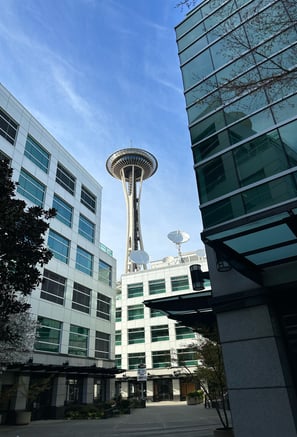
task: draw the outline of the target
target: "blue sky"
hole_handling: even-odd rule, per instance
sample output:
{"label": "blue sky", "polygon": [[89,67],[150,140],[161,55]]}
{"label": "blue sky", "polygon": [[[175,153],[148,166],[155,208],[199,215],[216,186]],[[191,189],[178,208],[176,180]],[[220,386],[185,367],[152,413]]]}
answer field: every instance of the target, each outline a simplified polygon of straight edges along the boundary
{"label": "blue sky", "polygon": [[109,175],[105,168],[106,159],[116,150],[132,146],[146,149],[155,155],[160,166],[154,176],[144,182],[141,201],[141,221],[144,246],[152,261],[176,253],[176,247],[166,238],[169,232],[180,228],[190,234],[190,239],[183,247],[183,251],[195,250],[203,247],[199,236],[202,229],[185,107],[174,28],[184,18],[186,11],[175,8],[177,0],[0,0],[0,80],[15,96],[99,182],[103,188],[101,241],[112,249],[118,261],[118,274],[123,271],[126,235],[126,212],[121,183]]}

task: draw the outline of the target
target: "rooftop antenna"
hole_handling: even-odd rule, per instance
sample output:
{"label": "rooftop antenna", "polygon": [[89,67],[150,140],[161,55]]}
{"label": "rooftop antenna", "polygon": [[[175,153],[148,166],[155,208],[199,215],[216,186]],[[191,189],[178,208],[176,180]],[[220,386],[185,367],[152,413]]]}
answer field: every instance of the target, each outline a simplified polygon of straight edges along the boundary
{"label": "rooftop antenna", "polygon": [[188,241],[190,237],[186,232],[178,230],[170,232],[167,236],[168,238],[168,239],[174,243],[175,243],[178,251],[178,255],[181,261],[182,252],[181,254],[181,244],[182,244]]}

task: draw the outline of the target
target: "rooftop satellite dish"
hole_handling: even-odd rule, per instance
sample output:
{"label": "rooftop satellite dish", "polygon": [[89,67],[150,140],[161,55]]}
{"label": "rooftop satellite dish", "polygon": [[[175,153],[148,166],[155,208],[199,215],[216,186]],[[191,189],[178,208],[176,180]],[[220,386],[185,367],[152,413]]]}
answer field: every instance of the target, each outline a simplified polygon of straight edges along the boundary
{"label": "rooftop satellite dish", "polygon": [[140,250],[134,250],[130,253],[129,257],[132,262],[138,265],[144,265],[148,263],[149,261],[149,256],[146,251]]}
{"label": "rooftop satellite dish", "polygon": [[178,230],[177,231],[173,231],[168,234],[168,239],[172,241],[172,242],[176,244],[180,244],[188,241],[190,237],[188,233]]}
{"label": "rooftop satellite dish", "polygon": [[168,234],[167,236],[169,240],[176,244],[178,250],[178,254],[181,259],[181,244],[186,242],[188,241],[190,237],[187,233],[183,231],[177,230],[178,231],[173,231]]}

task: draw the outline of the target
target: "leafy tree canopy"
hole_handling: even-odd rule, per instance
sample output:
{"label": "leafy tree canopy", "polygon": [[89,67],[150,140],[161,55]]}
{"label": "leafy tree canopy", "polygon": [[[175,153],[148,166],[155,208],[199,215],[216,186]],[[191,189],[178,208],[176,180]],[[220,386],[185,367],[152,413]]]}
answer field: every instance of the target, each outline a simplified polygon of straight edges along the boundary
{"label": "leafy tree canopy", "polygon": [[15,184],[12,180],[12,170],[6,160],[1,160],[0,163],[0,337],[2,341],[8,341],[13,342],[16,338],[16,334],[15,330],[11,329],[9,321],[12,314],[24,313],[31,306],[23,300],[18,299],[21,296],[26,296],[30,295],[33,289],[39,284],[41,276],[39,267],[48,263],[52,256],[51,252],[44,244],[45,234],[49,226],[48,219],[55,216],[55,210],[50,208],[47,212],[38,206],[28,207],[25,202],[19,199],[15,198]]}

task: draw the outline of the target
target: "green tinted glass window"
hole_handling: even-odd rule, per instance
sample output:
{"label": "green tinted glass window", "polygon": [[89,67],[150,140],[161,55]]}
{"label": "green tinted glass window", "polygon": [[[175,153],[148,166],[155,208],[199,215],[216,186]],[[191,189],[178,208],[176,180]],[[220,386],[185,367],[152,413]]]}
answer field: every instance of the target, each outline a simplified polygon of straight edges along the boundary
{"label": "green tinted glass window", "polygon": [[184,84],[184,88],[187,89],[199,82],[206,76],[211,73],[213,68],[209,50],[206,50],[198,56],[197,56],[182,67],[182,72]]}
{"label": "green tinted glass window", "polygon": [[70,241],[61,235],[51,229],[49,230],[48,243],[49,249],[52,251],[55,258],[67,264],[69,259],[69,255]]}
{"label": "green tinted glass window", "polygon": [[265,135],[259,137],[254,140],[244,144],[235,149],[233,152],[241,186],[244,186],[268,177],[284,170],[288,167],[287,162],[282,143],[276,130]]}
{"label": "green tinted glass window", "polygon": [[169,340],[169,334],[168,325],[158,325],[156,326],[152,326],[151,329],[151,341],[153,342],[164,341]]}
{"label": "green tinted glass window", "polygon": [[72,355],[87,356],[88,348],[88,334],[89,332],[87,328],[79,327],[81,326],[70,325],[69,343],[68,352],[68,353]]}
{"label": "green tinted glass window", "polygon": [[155,294],[164,293],[166,292],[165,279],[159,279],[155,280],[149,281],[149,294],[151,295]]}
{"label": "green tinted glass window", "polygon": [[95,236],[95,224],[91,222],[91,221],[81,214],[80,213],[79,220],[79,227],[78,231],[80,235],[92,242],[94,242]]}
{"label": "green tinted glass window", "polygon": [[77,269],[85,273],[90,276],[92,276],[93,272],[93,255],[78,246],[77,248],[76,259],[76,269]]}
{"label": "green tinted glass window", "polygon": [[46,173],[48,172],[49,160],[49,153],[35,141],[32,137],[28,136],[26,142],[24,154],[35,164]]}
{"label": "green tinted glass window", "polygon": [[128,320],[132,320],[145,318],[144,317],[144,308],[142,304],[137,305],[129,306],[128,307]]}
{"label": "green tinted glass window", "polygon": [[132,298],[140,296],[143,296],[143,283],[136,283],[134,284],[128,284],[127,291],[128,294],[128,298]]}
{"label": "green tinted glass window", "polygon": [[42,207],[43,205],[45,193],[45,186],[35,178],[23,169],[21,169],[19,180],[17,187],[17,192],[18,192],[36,205]]}
{"label": "green tinted glass window", "polygon": [[73,208],[67,203],[58,196],[55,193],[53,201],[53,206],[56,210],[56,214],[55,218],[56,218],[60,221],[66,225],[70,227],[72,226],[72,222]]}
{"label": "green tinted glass window", "polygon": [[111,266],[105,262],[103,260],[99,259],[99,276],[98,278],[99,280],[104,282],[111,287],[112,285],[112,266]]}
{"label": "green tinted glass window", "polygon": [[60,348],[60,344],[62,323],[58,321],[39,316],[38,319],[38,325],[36,333],[36,339],[34,349],[47,352],[59,352]]}
{"label": "green tinted glass window", "polygon": [[128,367],[130,370],[133,369],[137,369],[140,364],[145,364],[145,354],[144,352],[140,352],[138,353],[129,353],[128,356]]}
{"label": "green tinted glass window", "polygon": [[171,365],[171,359],[170,350],[165,350],[163,351],[152,351],[152,360],[153,368],[161,368],[170,367]]}
{"label": "green tinted glass window", "polygon": [[134,328],[128,329],[128,344],[133,344],[144,343],[145,339],[145,335],[144,328],[142,327],[138,328]]}
{"label": "green tinted glass window", "polygon": [[151,318],[158,317],[166,316],[166,313],[162,312],[164,311],[153,309],[151,307],[150,312],[150,316]]}
{"label": "green tinted glass window", "polygon": [[176,338],[177,340],[189,338],[195,338],[195,334],[191,328],[182,326],[177,326],[176,324],[175,328],[176,334]]}
{"label": "green tinted glass window", "polygon": [[172,291],[178,291],[185,290],[189,289],[189,283],[188,276],[186,275],[183,275],[181,276],[172,277],[171,279],[171,283]]}
{"label": "green tinted glass window", "polygon": [[115,345],[121,345],[122,343],[122,332],[119,330],[118,329],[115,333]]}
{"label": "green tinted glass window", "polygon": [[238,180],[234,165],[232,153],[229,152],[211,160],[210,162],[201,166],[196,169],[200,199],[201,203],[207,202],[237,189],[239,186]]}

